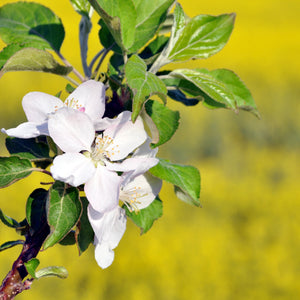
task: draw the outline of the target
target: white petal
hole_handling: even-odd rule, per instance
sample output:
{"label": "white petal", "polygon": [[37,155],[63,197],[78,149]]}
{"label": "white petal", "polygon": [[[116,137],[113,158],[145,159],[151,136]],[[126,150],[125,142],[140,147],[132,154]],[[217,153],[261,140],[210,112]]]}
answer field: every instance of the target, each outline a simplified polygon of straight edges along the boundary
{"label": "white petal", "polygon": [[64,107],[60,109],[56,112],[49,116],[48,126],[49,134],[56,144],[65,152],[79,152],[83,150],[90,151],[91,145],[93,141],[95,136],[95,132],[93,124],[89,117],[86,114],[71,108]]}
{"label": "white petal", "polygon": [[95,173],[96,169],[93,163],[90,159],[79,153],[65,153],[65,154],[57,156],[54,160],[50,170],[54,179],[62,181],[67,183],[73,186],[78,186],[87,182]]}
{"label": "white petal", "polygon": [[124,172],[122,176],[123,178],[123,185],[127,184],[130,180],[132,178],[142,174],[149,170],[151,168],[155,166],[155,165],[160,161],[156,158],[149,157],[151,158],[143,157],[133,157],[125,160],[121,163],[111,163],[107,162],[106,167],[110,170],[120,172]]}
{"label": "white petal", "polygon": [[92,80],[88,80],[77,87],[67,98],[65,102],[68,106],[78,109],[82,109],[86,114],[88,114],[92,121],[95,121],[103,116],[105,108],[105,87],[103,83]]}
{"label": "white petal", "polygon": [[134,207],[140,210],[150,205],[156,197],[160,191],[162,186],[162,180],[159,179],[147,173],[136,177],[123,187],[120,192],[120,200],[124,202],[132,197],[132,200],[135,200]]}
{"label": "white petal", "polygon": [[106,168],[98,164],[96,171],[94,175],[85,185],[84,189],[88,200],[95,210],[102,213],[110,210],[117,206],[118,206],[119,197],[119,193],[121,178],[117,173],[107,170]]}
{"label": "white petal", "polygon": [[63,106],[63,102],[58,98],[54,96],[45,93],[39,92],[30,92],[23,97],[22,104],[24,111],[29,122],[41,123],[45,121],[50,113],[55,111]]}
{"label": "white petal", "polygon": [[104,213],[100,213],[93,209],[90,204],[88,207],[88,215],[90,223],[94,231],[95,235],[95,258],[100,267],[105,268],[109,266],[112,262],[114,258],[114,253],[112,250],[117,247],[126,229],[126,218],[125,211],[118,206],[112,210],[108,212]]}
{"label": "white petal", "polygon": [[47,122],[46,122],[42,124],[38,124],[30,122],[26,122],[21,124],[15,128],[7,129],[2,128],[1,131],[9,136],[13,137],[22,138],[24,139],[36,137],[42,135],[48,135],[48,129]]}
{"label": "white petal", "polygon": [[139,156],[140,157],[155,157],[158,151],[158,147],[154,148],[155,149],[150,148],[150,144],[152,141],[150,137],[148,136],[146,140],[141,146],[137,148],[133,155],[133,157]]}
{"label": "white petal", "polygon": [[115,119],[113,119],[105,117],[106,118],[99,119],[96,121],[94,121],[94,124],[96,131],[102,131],[106,129],[110,126],[114,124],[115,123]]}
{"label": "white petal", "polygon": [[132,121],[122,122],[113,125],[107,128],[104,132],[104,136],[108,136],[112,138],[113,142],[107,149],[110,153],[110,159],[113,161],[119,160],[125,158],[128,154],[132,152],[139,146],[144,143],[147,138],[147,134],[144,128],[142,120],[139,117],[134,124]]}

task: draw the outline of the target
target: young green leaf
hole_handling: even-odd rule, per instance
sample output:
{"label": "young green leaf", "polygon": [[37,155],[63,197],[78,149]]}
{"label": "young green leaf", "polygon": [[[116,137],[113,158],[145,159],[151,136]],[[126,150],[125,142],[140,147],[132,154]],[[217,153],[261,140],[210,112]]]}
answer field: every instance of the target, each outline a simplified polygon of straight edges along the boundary
{"label": "young green leaf", "polygon": [[14,241],[10,241],[6,242],[1,245],[0,246],[0,252],[11,248],[17,245],[23,245],[24,243],[24,241],[22,240],[18,240]]}
{"label": "young green leaf", "polygon": [[178,111],[173,111],[157,101],[148,100],[145,106],[146,111],[153,121],[157,128],[159,133],[159,141],[155,144],[151,144],[151,147],[157,147],[163,144],[169,140],[173,135],[179,126],[179,122],[180,116]]}
{"label": "young green leaf", "polygon": [[187,69],[178,69],[169,74],[170,76],[180,79],[180,85],[183,90],[189,83],[189,88],[185,89],[192,94],[203,98],[205,105],[211,108],[217,108],[222,107],[231,109],[236,112],[240,109],[252,112],[255,115],[259,117],[259,113],[251,94],[247,87],[245,85],[235,73],[229,70],[223,69],[219,69],[211,71],[204,69],[189,70]]}
{"label": "young green leaf", "polygon": [[160,25],[165,19],[169,8],[173,4],[174,0],[160,0],[146,1],[134,0],[130,1],[114,0],[109,1],[101,0],[89,0],[89,1],[104,21],[119,47],[125,52],[129,53],[133,53],[141,48],[154,36]]}
{"label": "young green leaf", "polygon": [[190,21],[178,35],[174,44],[174,45],[170,51],[168,57],[170,61],[179,60],[183,61],[193,58],[206,58],[220,51],[226,44],[231,34],[233,27],[235,15],[233,14],[226,14],[218,16],[200,15],[190,20]]}
{"label": "young green leaf", "polygon": [[13,43],[4,48],[3,49],[0,53],[0,69],[2,69],[2,68],[8,59],[12,56],[17,52],[22,49],[28,47],[28,44],[24,43]]}
{"label": "young green leaf", "polygon": [[83,208],[82,214],[80,220],[78,224],[78,234],[74,237],[76,237],[79,254],[81,255],[88,247],[94,240],[94,232],[92,228],[88,219],[87,211],[88,201],[85,197],[81,197],[81,200]]}
{"label": "young green leaf", "polygon": [[36,272],[35,273],[36,279],[38,279],[42,277],[46,277],[55,276],[59,278],[64,279],[68,277],[68,272],[65,267],[59,266],[50,266],[39,270]]}
{"label": "young green leaf", "polygon": [[155,220],[159,219],[163,214],[163,208],[162,201],[157,197],[149,206],[137,212],[130,212],[126,205],[123,206],[126,212],[126,215],[130,218],[131,218],[134,223],[141,229],[141,234],[143,234],[147,232],[152,226]]}
{"label": "young green leaf", "polygon": [[125,72],[128,84],[134,95],[133,99],[132,116],[132,120],[135,121],[140,112],[144,102],[148,100],[150,96],[156,94],[165,101],[167,92],[167,90],[163,82],[155,75],[147,71],[147,67],[143,60],[136,55],[132,55],[128,61],[125,66]]}
{"label": "young green leaf", "polygon": [[21,179],[26,177],[30,175],[33,169],[30,161],[26,159],[21,159],[17,157],[0,157],[0,188],[3,188],[8,186]]}
{"label": "young green leaf", "polygon": [[174,185],[176,194],[180,199],[184,201],[195,205],[200,206],[199,198],[200,196],[200,174],[197,168],[190,166],[186,166],[177,164],[173,164],[166,160],[160,159],[159,163],[154,167],[150,169],[150,173],[157,177],[170,183]]}
{"label": "young green leaf", "polygon": [[89,18],[89,14],[91,7],[90,2],[89,4],[88,0],[70,0],[71,3],[75,11],[81,15],[85,16]]}
{"label": "young green leaf", "polygon": [[5,73],[11,71],[37,71],[51,73],[59,75],[63,75],[63,76],[68,74],[72,71],[72,67],[69,67],[61,65],[55,60],[51,54],[43,50],[32,48],[24,48],[17,52],[7,60],[0,73]]}
{"label": "young green leaf", "polygon": [[15,3],[11,3],[0,7],[0,36],[6,44],[15,43],[24,43],[29,44],[28,47],[32,47],[40,49],[49,49],[53,48],[54,50],[59,51],[64,38],[64,28],[59,18],[48,8],[40,4],[31,2],[17,2]]}
{"label": "young green leaf", "polygon": [[17,156],[20,158],[24,158],[28,159],[32,161],[39,160],[37,159],[49,158],[49,146],[45,143],[47,142],[42,142],[37,138],[24,139],[9,137],[7,137],[5,142],[7,149],[11,155]]}
{"label": "young green leaf", "polygon": [[27,262],[24,262],[24,264],[28,273],[33,277],[31,278],[37,279],[36,274],[36,270],[38,266],[40,263],[40,262],[37,258],[33,258]]}
{"label": "young green leaf", "polygon": [[9,227],[14,228],[19,228],[21,226],[19,222],[18,222],[12,218],[8,216],[3,213],[2,209],[0,209],[0,219],[3,223],[4,224]]}
{"label": "young green leaf", "polygon": [[52,246],[64,238],[77,223],[81,215],[82,207],[79,197],[79,193],[77,189],[73,187],[69,188],[63,183],[56,181],[49,191],[49,196],[47,200],[47,206],[48,222],[50,226],[51,230],[49,235],[44,243],[44,249]]}

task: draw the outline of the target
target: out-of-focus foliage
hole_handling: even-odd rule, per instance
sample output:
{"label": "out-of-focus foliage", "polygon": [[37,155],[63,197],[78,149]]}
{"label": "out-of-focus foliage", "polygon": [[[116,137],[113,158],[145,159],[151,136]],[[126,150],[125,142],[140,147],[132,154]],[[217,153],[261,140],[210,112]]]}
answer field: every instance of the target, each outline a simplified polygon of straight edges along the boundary
{"label": "out-of-focus foliage", "polygon": [[[235,12],[237,16],[234,32],[228,44],[222,51],[206,61],[191,62],[176,65],[183,68],[192,67],[213,69],[222,67],[235,70],[251,90],[263,119],[259,121],[249,114],[241,112],[239,116],[234,117],[233,112],[221,110],[211,112],[200,105],[195,109],[183,108],[181,115],[182,123],[180,129],[167,145],[161,147],[160,157],[167,157],[175,161],[197,165],[202,173],[202,209],[196,209],[176,200],[170,185],[165,187],[161,196],[164,203],[164,218],[157,221],[151,231],[141,237],[137,228],[131,223],[116,252],[116,261],[108,270],[102,270],[95,264],[92,247],[79,258],[77,248],[60,246],[40,253],[41,268],[50,265],[64,265],[69,271],[69,278],[63,281],[54,278],[42,279],[30,290],[19,295],[17,299],[119,299],[147,300],[158,299],[166,300],[205,299],[213,300],[234,299],[298,299],[300,294],[299,281],[300,277],[299,174],[300,120],[299,94],[300,42],[297,38],[300,24],[297,12],[300,8],[300,1],[288,0],[283,7],[281,1],[255,1],[247,2],[234,0],[205,2],[182,0],[181,5],[190,17],[200,13],[213,15]],[[6,75],[0,80],[1,102],[1,127],[9,128],[15,126],[18,120],[25,120],[20,103],[23,95],[32,90],[37,90],[53,94],[61,89],[61,79],[51,75],[20,72]],[[1,209],[7,214],[20,222],[26,213],[17,207],[23,207],[30,193],[33,182],[47,181],[48,177],[35,174],[0,192]],[[73,43],[77,36],[80,17],[72,12],[69,1],[52,2],[41,0],[39,2],[50,7],[61,17],[67,10],[71,14],[64,17],[67,36],[61,51],[73,55],[67,58],[79,69],[80,61],[74,61],[79,56],[79,47]],[[17,246],[0,253],[0,276],[2,280],[11,267],[13,257],[18,256],[21,247]],[[0,224],[2,242],[20,238],[13,231],[3,230]],[[91,42],[89,46],[92,53],[96,53],[98,45]],[[182,104],[169,101],[175,111]],[[91,35],[97,42],[97,30],[93,27]],[[3,4],[14,1],[3,0]],[[12,200],[16,203],[15,207],[11,205]],[[0,139],[4,143],[4,134]]]}

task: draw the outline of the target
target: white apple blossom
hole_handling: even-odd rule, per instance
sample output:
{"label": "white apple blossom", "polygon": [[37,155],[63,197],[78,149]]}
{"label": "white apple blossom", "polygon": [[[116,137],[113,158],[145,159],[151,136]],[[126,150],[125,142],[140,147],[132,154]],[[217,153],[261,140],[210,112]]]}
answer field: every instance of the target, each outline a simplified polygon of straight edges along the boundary
{"label": "white apple blossom", "polygon": [[22,105],[28,121],[19,125],[15,128],[7,129],[2,128],[1,131],[12,137],[25,138],[29,138],[36,137],[40,135],[49,135],[48,128],[48,118],[50,114],[55,112],[60,108],[65,107],[69,107],[86,113],[96,125],[97,129],[101,130],[105,126],[101,123],[105,108],[105,86],[100,82],[92,80],[88,80],[77,87],[67,98],[64,102],[54,96],[40,92],[31,92],[25,95],[22,100]]}
{"label": "white apple blossom", "polygon": [[[126,219],[125,210],[117,205],[109,211],[101,214],[90,205],[88,207],[88,217],[95,234],[95,238],[94,242],[95,246],[95,258],[98,264],[102,268],[106,268],[111,265],[114,259],[114,253],[113,249],[116,248],[124,233],[126,228]],[[127,206],[130,211],[135,210],[137,213],[151,204],[158,194],[161,188],[162,184],[161,180],[149,174],[143,174],[132,179],[120,189],[119,199]]]}
{"label": "white apple blossom", "polygon": [[100,134],[95,137],[95,128],[93,123],[89,116],[79,111],[68,108],[62,108],[49,117],[48,126],[50,135],[53,140],[65,153],[56,157],[50,170],[52,174],[53,178],[66,182],[74,186],[85,184],[84,188],[87,198],[94,209],[100,213],[107,212],[118,205],[119,197],[119,190],[121,185],[122,177],[118,175],[117,171],[128,172],[132,172],[142,160],[144,172],[158,163],[158,159],[153,157],[143,158],[135,157],[127,158],[132,152],[146,141],[147,137],[142,121],[139,117],[134,124],[131,120],[131,112],[127,111],[123,112],[113,121],[109,127]]}

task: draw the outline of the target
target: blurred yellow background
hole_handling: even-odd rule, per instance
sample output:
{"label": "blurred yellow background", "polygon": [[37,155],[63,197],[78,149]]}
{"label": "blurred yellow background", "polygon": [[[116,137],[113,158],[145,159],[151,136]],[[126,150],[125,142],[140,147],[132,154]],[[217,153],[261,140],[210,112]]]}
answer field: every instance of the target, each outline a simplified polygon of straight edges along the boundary
{"label": "blurred yellow background", "polygon": [[[300,21],[299,16],[300,0],[229,1],[200,1],[182,0],[181,3],[187,15],[237,13],[235,29],[226,47],[219,53],[205,61],[194,61],[176,66],[185,67],[229,68],[235,71],[251,90],[262,116],[262,120],[258,120],[250,114],[242,112],[238,115],[226,110],[208,110],[201,106],[187,107],[169,100],[170,108],[181,110],[181,126],[171,141],[160,149],[159,157],[169,158],[174,162],[197,165],[202,175],[201,209],[190,206],[175,198],[171,186],[165,185],[161,197],[164,202],[164,215],[147,234],[140,236],[138,229],[129,220],[126,232],[115,252],[115,260],[112,266],[102,271],[93,259],[93,246],[79,258],[75,247],[57,246],[39,254],[42,268],[49,265],[64,265],[69,271],[69,279],[43,278],[33,283],[32,289],[19,295],[17,299],[62,299],[175,300],[272,299],[300,299],[300,237],[299,214],[300,205],[299,178],[299,148],[300,144],[299,97],[300,42],[299,35]],[[55,94],[64,87],[66,81],[56,76],[36,73],[20,72],[6,74],[0,79],[1,127],[14,127],[25,119],[21,104],[22,95],[34,90]],[[80,17],[73,11],[68,0],[54,1],[41,0],[37,1],[49,7],[63,19],[66,35],[61,51],[72,64],[81,70],[77,35]],[[23,219],[26,198],[39,182],[48,178],[34,173],[28,178],[0,191],[1,208],[9,215],[19,220]],[[20,246],[0,253],[0,276],[2,281],[20,250]],[[90,58],[99,50],[95,17],[90,46]],[[13,231],[1,225],[0,243],[19,238]],[[4,153],[4,135],[1,134],[0,152]],[[1,0],[1,5],[13,1]]]}

